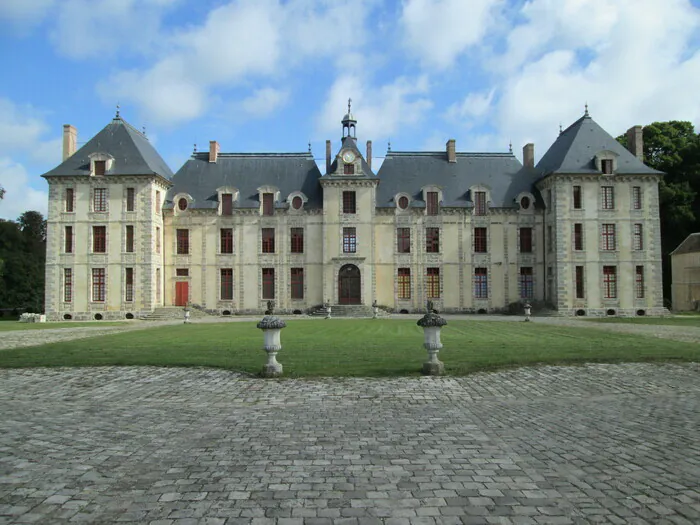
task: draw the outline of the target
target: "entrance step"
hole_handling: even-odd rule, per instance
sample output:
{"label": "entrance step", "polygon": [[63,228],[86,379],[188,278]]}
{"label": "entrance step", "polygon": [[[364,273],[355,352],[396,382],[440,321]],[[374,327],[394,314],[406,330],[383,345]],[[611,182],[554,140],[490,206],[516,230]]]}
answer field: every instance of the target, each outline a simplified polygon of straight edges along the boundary
{"label": "entrance step", "polygon": [[[175,306],[171,307],[163,307],[157,308],[148,314],[142,317],[142,320],[152,321],[165,320],[184,320],[184,307]],[[195,308],[190,307],[190,319],[193,319],[211,317],[207,313]]]}

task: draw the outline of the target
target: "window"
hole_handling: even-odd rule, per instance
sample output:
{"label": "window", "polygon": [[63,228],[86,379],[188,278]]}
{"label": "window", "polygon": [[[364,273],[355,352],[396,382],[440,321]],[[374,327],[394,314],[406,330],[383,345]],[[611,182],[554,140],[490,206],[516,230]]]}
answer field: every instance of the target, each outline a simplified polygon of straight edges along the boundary
{"label": "window", "polygon": [[636,298],[641,299],[645,297],[644,276],[644,266],[636,266],[635,273],[635,290]]}
{"label": "window", "polygon": [[602,224],[602,250],[615,250],[616,246],[616,237],[615,224]]}
{"label": "window", "polygon": [[614,187],[610,186],[602,186],[602,209],[611,210],[615,208],[614,195]]}
{"label": "window", "polygon": [[474,198],[474,211],[475,215],[486,215],[486,192],[482,191],[476,191]]}
{"label": "window", "polygon": [[635,223],[633,226],[633,249],[638,251],[643,250],[643,225],[639,223]]}
{"label": "window", "polygon": [[176,245],[177,243],[176,252],[179,255],[189,255],[189,229],[177,229],[176,232]]}
{"label": "window", "polygon": [[220,231],[220,254],[233,254],[233,228],[221,228]]}
{"label": "window", "polygon": [[274,212],[274,204],[273,200],[274,196],[273,193],[263,193],[263,215],[268,216],[272,216]]}
{"label": "window", "polygon": [[262,253],[275,253],[275,228],[262,228]]}
{"label": "window", "polygon": [[274,278],[275,272],[274,268],[262,268],[262,299],[275,299],[275,287]]}
{"label": "window", "polygon": [[633,209],[638,210],[642,209],[642,202],[641,187],[635,185],[632,189],[632,205]]}
{"label": "window", "polygon": [[576,209],[581,209],[582,207],[582,197],[581,186],[576,185],[578,186],[573,186],[573,208]]}
{"label": "window", "polygon": [[431,227],[426,229],[426,253],[439,253],[440,244],[439,240],[440,232],[439,228]]}
{"label": "window", "polygon": [[105,268],[92,268],[92,302],[105,302],[106,290]]}
{"label": "window", "polygon": [[601,161],[601,165],[602,173],[605,174],[612,174],[613,172],[613,160],[611,159],[602,159]]}
{"label": "window", "polygon": [[574,250],[578,251],[583,250],[583,223],[574,223]]}
{"label": "window", "polygon": [[94,163],[94,174],[97,175],[105,175],[106,169],[106,161],[104,160],[95,160]]}
{"label": "window", "polygon": [[126,211],[131,212],[135,211],[135,188],[129,186],[126,190]]}
{"label": "window", "polygon": [[488,299],[488,279],[487,268],[474,268],[474,297],[478,299]]}
{"label": "window", "polygon": [[161,242],[160,227],[156,227],[155,241],[156,253],[159,254],[161,253]]}
{"label": "window", "polygon": [[178,199],[178,208],[180,211],[184,211],[186,210],[188,206],[188,202],[186,198],[182,197],[183,198]]}
{"label": "window", "polygon": [[95,188],[93,195],[93,212],[107,212],[107,188]]}
{"label": "window", "polygon": [[233,270],[230,268],[222,268],[220,271],[220,300],[224,301],[228,301],[233,300]]}
{"label": "window", "polygon": [[188,268],[177,268],[176,271],[176,276],[179,277],[187,277],[189,276],[189,272]]}
{"label": "window", "polygon": [[74,199],[75,197],[73,188],[66,188],[65,195],[65,211],[68,212],[74,212]]}
{"label": "window", "polygon": [[303,200],[300,196],[296,195],[298,196],[293,197],[291,204],[293,209],[295,210],[299,210],[302,208],[303,204]]}
{"label": "window", "polygon": [[343,228],[343,253],[356,253],[356,228],[352,227]]}
{"label": "window", "polygon": [[343,201],[343,213],[348,214],[356,214],[356,195],[354,191],[343,191],[342,197]]}
{"label": "window", "polygon": [[126,233],[125,238],[125,250],[128,254],[134,252],[134,225],[127,225],[125,232]]}
{"label": "window", "polygon": [[617,297],[616,266],[603,266],[603,294],[604,298],[609,299],[613,299]]}
{"label": "window", "polygon": [[161,304],[161,288],[162,284],[161,279],[161,269],[157,267],[156,272],[156,304]]}
{"label": "window", "polygon": [[427,215],[438,215],[439,211],[438,192],[430,191],[427,194]]}
{"label": "window", "polygon": [[410,268],[398,268],[398,274],[397,287],[398,285],[397,294],[399,299],[411,299],[411,277]]}
{"label": "window", "polygon": [[355,172],[355,168],[354,164],[344,164],[344,174],[354,174]]}
{"label": "window", "polygon": [[577,299],[584,299],[584,266],[575,266],[575,291]]}
{"label": "window", "polygon": [[521,198],[520,205],[523,210],[528,210],[530,207],[530,198],[526,196],[524,196]]}
{"label": "window", "polygon": [[64,268],[64,291],[63,289],[64,297],[64,302],[72,302],[72,269],[68,268]]}
{"label": "window", "polygon": [[155,211],[156,215],[161,213],[161,192],[156,190],[155,195]]}
{"label": "window", "polygon": [[132,302],[134,299],[134,268],[125,268],[125,291],[124,298],[125,302]]}
{"label": "window", "polygon": [[552,230],[552,226],[548,224],[547,229],[547,247],[549,252],[553,251],[554,243],[553,235]]}
{"label": "window", "polygon": [[106,253],[106,226],[93,226],[93,253]]}
{"label": "window", "polygon": [[65,226],[64,239],[65,249],[65,253],[73,253],[73,226]]}
{"label": "window", "polygon": [[410,246],[411,228],[397,228],[397,249],[398,253],[410,253]]}
{"label": "window", "polygon": [[440,268],[426,268],[426,296],[429,298],[440,298]]}
{"label": "window", "polygon": [[532,253],[532,227],[523,227],[519,229],[520,253]]}
{"label": "window", "polygon": [[405,196],[401,196],[398,201],[398,205],[400,209],[404,210],[408,208],[409,204],[409,198]]}
{"label": "window", "polygon": [[232,215],[232,210],[233,202],[232,197],[233,197],[231,193],[221,193],[221,215],[228,216]]}
{"label": "window", "polygon": [[520,279],[519,283],[520,287],[520,297],[524,299],[532,299],[534,295],[533,278],[533,267],[520,267]]}
{"label": "window", "polygon": [[304,299],[304,268],[291,268],[291,299]]}
{"label": "window", "polygon": [[479,253],[487,253],[487,228],[483,227],[474,228],[474,252]]}
{"label": "window", "polygon": [[304,253],[304,229],[302,228],[296,227],[291,229],[290,233],[291,239],[291,253]]}

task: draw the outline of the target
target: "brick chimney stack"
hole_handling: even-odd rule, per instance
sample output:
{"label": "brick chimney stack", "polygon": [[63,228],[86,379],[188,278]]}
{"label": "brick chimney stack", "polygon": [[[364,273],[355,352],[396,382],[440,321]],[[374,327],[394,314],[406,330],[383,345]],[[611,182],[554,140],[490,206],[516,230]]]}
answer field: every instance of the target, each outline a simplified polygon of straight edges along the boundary
{"label": "brick chimney stack", "polygon": [[370,169],[372,168],[372,141],[368,139],[366,149],[366,161]]}
{"label": "brick chimney stack", "polygon": [[77,149],[77,129],[73,126],[66,123],[63,127],[63,162],[75,153]]}
{"label": "brick chimney stack", "polygon": [[627,145],[627,149],[641,161],[643,161],[643,130],[642,126],[637,125],[631,127],[626,133]]}
{"label": "brick chimney stack", "polygon": [[326,140],[326,173],[330,173],[331,165],[331,140]]}
{"label": "brick chimney stack", "polygon": [[457,163],[456,156],[456,143],[455,139],[449,139],[446,144],[446,148],[447,158],[448,162],[453,163]]}
{"label": "brick chimney stack", "polygon": [[217,161],[220,150],[220,147],[217,141],[210,141],[209,156],[209,162],[212,163],[216,163]]}
{"label": "brick chimney stack", "polygon": [[523,163],[524,167],[529,168],[534,168],[535,165],[534,160],[534,143],[527,143],[523,148]]}

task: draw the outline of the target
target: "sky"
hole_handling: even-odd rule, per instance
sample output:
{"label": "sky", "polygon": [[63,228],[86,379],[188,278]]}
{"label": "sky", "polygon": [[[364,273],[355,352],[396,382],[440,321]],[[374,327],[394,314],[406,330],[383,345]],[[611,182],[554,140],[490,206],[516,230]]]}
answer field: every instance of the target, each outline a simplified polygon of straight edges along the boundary
{"label": "sky", "polygon": [[304,152],[309,144],[320,167],[325,171],[325,140],[331,138],[335,154],[342,135],[341,121],[351,97],[359,144],[373,140],[373,167],[378,168],[390,142],[393,151],[444,150],[447,139],[455,138],[458,151],[508,152],[510,142],[517,157],[522,159],[522,145],[533,141],[537,162],[560,132],[583,114],[586,103],[593,118],[615,137],[633,125],[669,120],[689,120],[700,130],[700,0],[0,0],[0,183],[7,192],[0,204],[0,218],[14,220],[27,210],[47,211],[48,185],[40,176],[60,163],[62,126],[69,123],[77,127],[80,146],[110,122],[119,104],[122,118],[146,134],[173,171],[177,171],[195,149],[206,150],[210,140],[218,140],[222,152]]}

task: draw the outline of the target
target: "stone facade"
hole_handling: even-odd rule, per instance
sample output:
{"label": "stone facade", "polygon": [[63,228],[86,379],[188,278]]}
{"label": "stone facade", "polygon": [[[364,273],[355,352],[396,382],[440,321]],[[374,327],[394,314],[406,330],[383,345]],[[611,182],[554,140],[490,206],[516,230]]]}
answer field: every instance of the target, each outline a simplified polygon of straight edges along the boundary
{"label": "stone facade", "polygon": [[672,276],[672,307],[674,311],[700,311],[700,233],[693,233],[686,238],[671,254]]}

